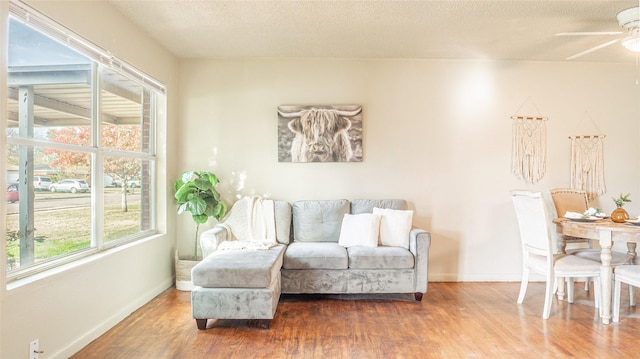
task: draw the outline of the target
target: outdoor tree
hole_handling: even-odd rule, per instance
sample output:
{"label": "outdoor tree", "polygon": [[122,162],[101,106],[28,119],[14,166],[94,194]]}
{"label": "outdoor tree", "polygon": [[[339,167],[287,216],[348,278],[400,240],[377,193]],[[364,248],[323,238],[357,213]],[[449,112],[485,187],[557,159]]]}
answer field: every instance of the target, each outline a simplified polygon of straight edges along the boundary
{"label": "outdoor tree", "polygon": [[[19,165],[19,157],[20,145],[14,144],[7,144],[7,163],[13,165]],[[35,165],[42,164],[48,164],[51,162],[49,158],[46,154],[42,147],[33,147],[33,153],[34,157],[33,160]],[[17,128],[7,128],[7,137],[13,137],[18,136],[18,132],[19,132]],[[36,130],[34,133],[34,138],[39,139],[45,139],[47,134]]]}
{"label": "outdoor tree", "polygon": [[[17,165],[19,164],[19,146],[17,145],[7,145],[7,162],[8,164]],[[18,135],[18,129],[14,128],[8,128],[7,131],[7,137],[13,137]]]}
{"label": "outdoor tree", "polygon": [[[88,173],[91,166],[91,159],[90,154],[84,152],[80,152],[52,149],[48,149],[44,152],[51,157],[50,166],[54,169],[58,170],[67,175],[76,175],[80,173]],[[89,125],[80,127],[66,127],[50,129],[48,133],[49,139],[58,142],[72,144],[82,145],[86,146],[90,144],[91,133]]]}
{"label": "outdoor tree", "polygon": [[[136,151],[140,148],[141,138],[140,127],[135,125],[108,125],[101,128],[102,147],[124,151]],[[122,185],[122,212],[128,212],[127,193],[128,184],[140,173],[141,165],[139,160],[120,156],[104,156],[104,172],[121,181]],[[52,157],[51,166],[60,171],[72,174],[81,173],[89,173],[91,166],[91,156],[87,153],[53,149],[49,149],[45,152]],[[55,141],[72,144],[90,145],[90,126],[81,127],[63,127],[49,130],[49,138]]]}
{"label": "outdoor tree", "polygon": [[[122,181],[122,212],[128,212],[127,195],[127,190],[129,182],[134,179],[141,172],[141,165],[139,160],[130,158],[112,156],[114,157],[105,157],[104,162],[105,172]],[[102,133],[102,141],[104,147],[124,150],[135,151],[139,149],[141,141],[141,132],[139,126],[104,126]]]}

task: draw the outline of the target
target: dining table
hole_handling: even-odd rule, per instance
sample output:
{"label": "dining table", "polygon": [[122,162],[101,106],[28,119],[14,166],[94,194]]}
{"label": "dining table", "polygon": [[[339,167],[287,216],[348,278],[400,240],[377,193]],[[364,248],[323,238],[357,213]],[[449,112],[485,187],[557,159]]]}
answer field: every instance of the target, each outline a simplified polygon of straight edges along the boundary
{"label": "dining table", "polygon": [[598,242],[600,247],[601,255],[601,266],[600,279],[601,291],[600,314],[601,319],[604,324],[609,324],[611,319],[612,297],[612,287],[613,269],[611,265],[612,253],[612,247],[614,243],[619,242],[626,243],[627,247],[627,254],[635,259],[637,243],[640,243],[640,227],[639,223],[629,223],[625,222],[621,223],[614,222],[609,219],[595,219],[591,220],[581,219],[556,218],[552,221],[556,226],[557,233],[561,234],[558,239],[558,247],[564,250],[564,236],[590,239]]}

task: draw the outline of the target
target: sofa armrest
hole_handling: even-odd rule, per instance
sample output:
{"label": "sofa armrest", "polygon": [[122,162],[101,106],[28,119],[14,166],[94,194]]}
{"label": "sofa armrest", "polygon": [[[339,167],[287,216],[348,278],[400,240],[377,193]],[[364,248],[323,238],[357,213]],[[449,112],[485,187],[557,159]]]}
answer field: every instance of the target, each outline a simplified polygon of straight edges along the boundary
{"label": "sofa armrest", "polygon": [[410,240],[409,249],[413,254],[415,258],[416,278],[415,289],[416,287],[416,292],[423,293],[427,293],[428,279],[428,270],[429,250],[431,243],[430,233],[425,230],[413,227],[410,233]]}
{"label": "sofa armrest", "polygon": [[217,250],[218,246],[224,241],[227,240],[228,233],[226,227],[219,224],[206,231],[201,233],[200,238],[200,244],[202,252],[203,258],[207,257],[210,254]]}

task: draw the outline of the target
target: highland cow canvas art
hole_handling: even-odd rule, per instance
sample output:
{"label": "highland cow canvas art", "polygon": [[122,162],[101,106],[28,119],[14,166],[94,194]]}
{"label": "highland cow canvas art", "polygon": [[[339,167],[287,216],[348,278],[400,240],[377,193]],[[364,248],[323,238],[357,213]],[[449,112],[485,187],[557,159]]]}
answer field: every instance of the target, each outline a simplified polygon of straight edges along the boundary
{"label": "highland cow canvas art", "polygon": [[363,156],[362,106],[358,105],[312,106],[283,106],[278,106],[278,162],[362,162]]}

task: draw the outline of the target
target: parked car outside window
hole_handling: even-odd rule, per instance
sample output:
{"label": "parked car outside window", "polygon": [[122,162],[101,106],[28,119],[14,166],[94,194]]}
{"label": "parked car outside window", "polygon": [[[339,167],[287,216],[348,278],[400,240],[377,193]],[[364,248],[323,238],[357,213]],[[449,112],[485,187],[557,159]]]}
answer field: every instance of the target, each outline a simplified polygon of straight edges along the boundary
{"label": "parked car outside window", "polygon": [[86,192],[90,189],[86,181],[77,179],[65,179],[51,185],[49,190],[52,192],[69,192],[73,193],[80,192]]}
{"label": "parked car outside window", "polygon": [[13,183],[8,185],[7,184],[6,195],[6,200],[11,203],[13,203],[19,201],[19,190],[18,183]]}
{"label": "parked car outside window", "polygon": [[34,190],[49,190],[52,183],[51,179],[49,177],[39,176],[34,176],[33,179],[34,186]]}

